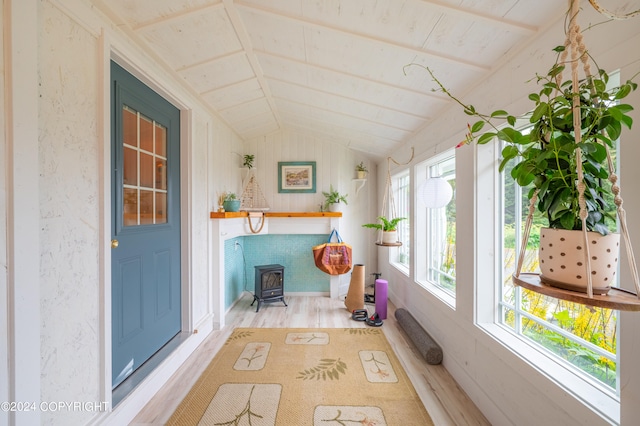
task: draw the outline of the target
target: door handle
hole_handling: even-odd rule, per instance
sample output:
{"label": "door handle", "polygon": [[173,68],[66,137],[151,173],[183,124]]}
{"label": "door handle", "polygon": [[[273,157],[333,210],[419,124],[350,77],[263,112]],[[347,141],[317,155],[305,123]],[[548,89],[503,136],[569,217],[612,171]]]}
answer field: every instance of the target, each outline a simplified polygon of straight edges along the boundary
{"label": "door handle", "polygon": [[118,247],[119,243],[120,242],[116,239],[112,239],[111,242],[111,248],[114,249]]}

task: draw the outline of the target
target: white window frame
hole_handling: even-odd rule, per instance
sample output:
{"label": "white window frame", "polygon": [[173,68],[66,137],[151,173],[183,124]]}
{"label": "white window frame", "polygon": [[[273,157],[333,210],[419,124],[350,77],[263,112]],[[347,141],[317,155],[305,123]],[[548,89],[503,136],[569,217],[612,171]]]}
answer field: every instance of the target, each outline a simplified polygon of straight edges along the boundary
{"label": "white window frame", "polygon": [[[414,193],[415,216],[414,225],[415,229],[414,233],[415,243],[414,269],[415,283],[424,288],[454,310],[456,306],[456,292],[445,288],[429,279],[428,269],[429,265],[428,259],[432,256],[428,238],[429,222],[432,221],[431,212],[419,198],[418,189]],[[450,149],[419,163],[414,166],[414,173],[416,180],[415,188],[420,188],[420,184],[428,178],[440,176],[431,175],[431,168],[438,164],[451,159],[455,159],[455,149]],[[455,170],[452,178],[455,178]],[[454,198],[451,202],[456,202]]]}
{"label": "white window frame", "polygon": [[[399,247],[389,249],[389,261],[392,266],[408,277],[410,273],[411,253],[411,248],[413,237],[411,230],[412,215],[411,212],[411,180],[410,169],[407,169],[395,174],[391,177],[392,181],[394,202],[396,210],[394,213],[399,217],[406,217],[407,219],[399,222],[397,227],[398,235],[398,240],[404,243]],[[403,254],[407,256],[407,262],[400,261]]]}

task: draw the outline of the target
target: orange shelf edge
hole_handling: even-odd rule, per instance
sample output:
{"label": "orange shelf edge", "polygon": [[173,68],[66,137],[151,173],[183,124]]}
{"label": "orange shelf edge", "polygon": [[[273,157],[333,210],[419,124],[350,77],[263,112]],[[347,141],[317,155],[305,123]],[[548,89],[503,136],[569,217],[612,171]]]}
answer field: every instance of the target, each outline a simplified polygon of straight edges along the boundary
{"label": "orange shelf edge", "polygon": [[[341,212],[264,212],[265,217],[275,217],[302,218],[329,217],[339,218],[343,216]],[[230,218],[247,217],[249,212],[243,211],[238,212],[210,212],[210,219],[226,219]]]}

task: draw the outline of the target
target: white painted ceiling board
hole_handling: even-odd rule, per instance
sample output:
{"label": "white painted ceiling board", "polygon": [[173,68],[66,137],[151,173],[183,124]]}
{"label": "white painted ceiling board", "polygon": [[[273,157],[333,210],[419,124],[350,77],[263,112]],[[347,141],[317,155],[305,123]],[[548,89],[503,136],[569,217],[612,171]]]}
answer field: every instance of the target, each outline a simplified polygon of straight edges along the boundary
{"label": "white painted ceiling board", "polygon": [[198,93],[202,93],[221,88],[246,80],[256,77],[254,72],[244,52],[240,51],[238,53],[192,67],[177,71]]}
{"label": "white painted ceiling board", "polygon": [[[507,53],[527,46],[540,31],[561,17],[567,6],[563,0],[186,0],[88,0],[118,22],[127,25],[140,43],[179,75],[188,86],[242,138],[250,139],[293,128],[381,159],[408,141],[452,104],[443,94],[433,92],[435,85],[426,71],[418,66],[405,67],[411,63],[430,67],[452,92],[463,94],[486,78]],[[623,0],[611,0],[622,8],[627,7]]]}
{"label": "white painted ceiling board", "polygon": [[264,93],[259,83],[255,77],[250,79],[231,84],[221,88],[203,92],[201,94],[204,100],[208,103],[214,106],[215,110],[221,110],[242,104],[242,103],[264,97]]}

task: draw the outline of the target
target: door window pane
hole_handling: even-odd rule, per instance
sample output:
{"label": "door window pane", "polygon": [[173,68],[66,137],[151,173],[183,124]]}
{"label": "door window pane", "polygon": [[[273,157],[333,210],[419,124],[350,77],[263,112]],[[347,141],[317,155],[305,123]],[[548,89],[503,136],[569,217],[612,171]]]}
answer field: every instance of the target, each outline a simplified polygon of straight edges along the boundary
{"label": "door window pane", "polygon": [[156,176],[155,178],[156,184],[155,188],[158,189],[165,190],[167,189],[166,160],[158,159],[156,162]]}
{"label": "door window pane", "polygon": [[155,130],[155,151],[157,155],[162,157],[166,157],[166,128],[156,123]]}
{"label": "door window pane", "polygon": [[140,149],[151,152],[153,152],[153,147],[154,143],[153,136],[153,125],[151,121],[147,118],[143,116],[140,116]]}
{"label": "door window pane", "polygon": [[155,215],[156,223],[166,223],[167,219],[166,213],[167,211],[167,194],[160,192],[156,192]]}
{"label": "door window pane", "polygon": [[123,174],[123,183],[126,185],[137,185],[137,150],[124,146],[124,150],[123,161],[124,161]]}
{"label": "door window pane", "polygon": [[138,138],[137,133],[137,116],[134,111],[126,109],[123,112],[123,144],[137,147],[137,142]]}
{"label": "door window pane", "polygon": [[123,222],[124,226],[133,226],[138,224],[138,193],[136,189],[126,188],[124,190],[124,201],[123,212],[124,218]]}
{"label": "door window pane", "polygon": [[153,195],[153,191],[140,190],[140,225],[153,223],[153,214],[154,210],[153,205],[154,198]]}
{"label": "door window pane", "polygon": [[147,188],[154,188],[154,167],[153,156],[145,153],[140,152],[140,186]]}

